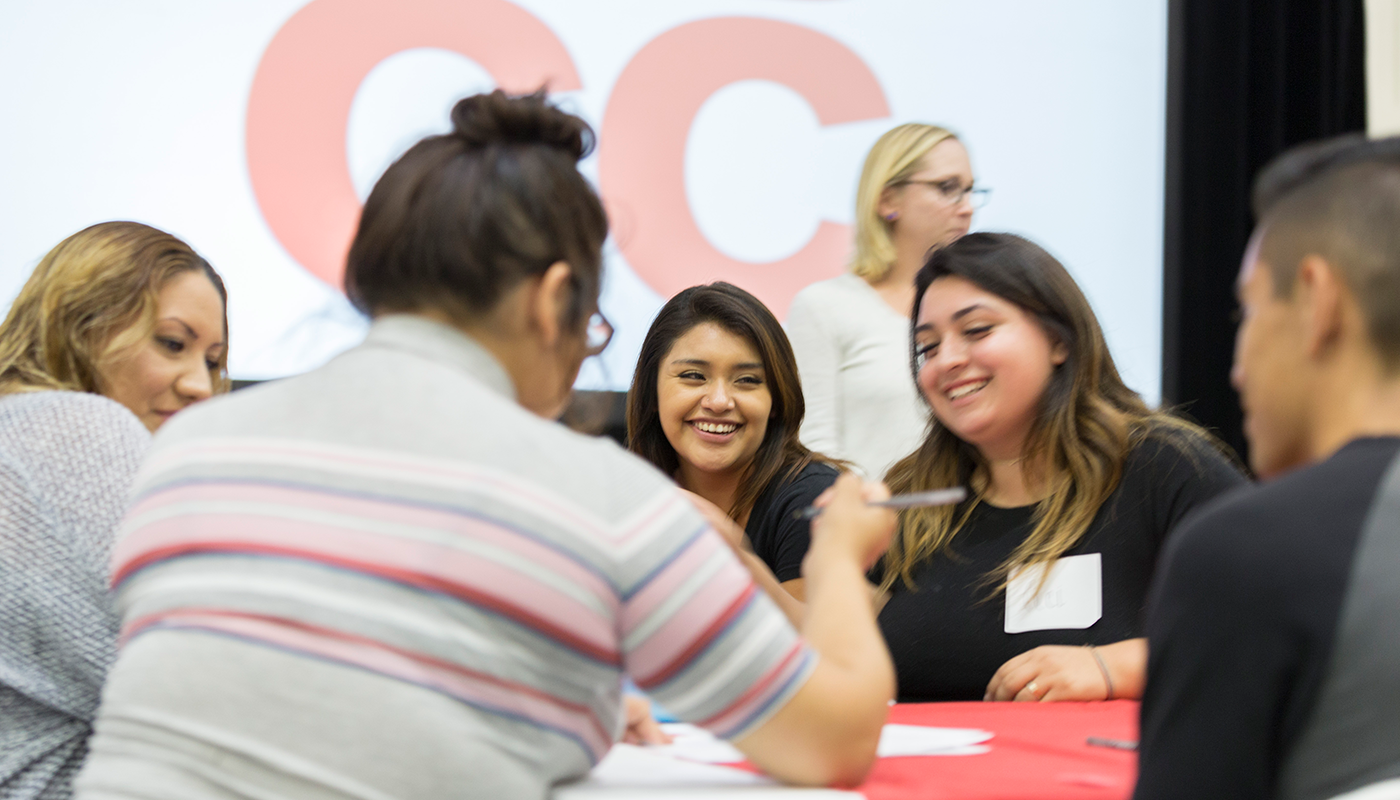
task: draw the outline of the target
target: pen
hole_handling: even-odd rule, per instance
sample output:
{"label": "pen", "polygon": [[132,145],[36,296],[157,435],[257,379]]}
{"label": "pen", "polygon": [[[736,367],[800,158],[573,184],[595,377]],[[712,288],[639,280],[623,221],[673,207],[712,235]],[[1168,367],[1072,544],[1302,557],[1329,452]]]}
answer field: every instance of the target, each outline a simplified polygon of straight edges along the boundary
{"label": "pen", "polygon": [[[963,486],[950,488],[897,495],[886,500],[867,503],[871,506],[899,509],[956,504],[966,499],[967,491]],[[819,515],[823,509],[814,505],[793,513],[794,519],[811,519]]]}
{"label": "pen", "polygon": [[1138,750],[1138,742],[1135,741],[1091,736],[1086,739],[1086,745],[1131,751]]}

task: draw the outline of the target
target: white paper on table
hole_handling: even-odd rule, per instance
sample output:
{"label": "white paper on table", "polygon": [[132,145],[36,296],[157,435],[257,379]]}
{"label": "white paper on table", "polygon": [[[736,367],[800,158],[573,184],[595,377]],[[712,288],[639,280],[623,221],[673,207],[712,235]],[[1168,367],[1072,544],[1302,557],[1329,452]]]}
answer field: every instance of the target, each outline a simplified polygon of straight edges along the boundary
{"label": "white paper on table", "polygon": [[865,800],[859,793],[832,789],[802,788],[784,786],[767,777],[731,767],[693,763],[654,754],[651,748],[618,743],[585,779],[555,787],[551,795],[552,800],[656,800],[660,797],[690,800]]}
{"label": "white paper on table", "polygon": [[739,769],[685,759],[664,752],[674,746],[638,746],[619,743],[594,767],[589,776],[574,786],[601,785],[616,787],[643,786],[750,786],[773,785],[777,782],[770,777]]}
{"label": "white paper on table", "polygon": [[[992,738],[992,733],[981,729],[948,728],[895,724],[888,724],[883,727],[877,753],[882,757],[940,755],[973,755],[989,751],[983,744]],[[739,750],[705,730],[689,724],[663,724],[661,728],[674,738],[670,745],[655,745],[644,748],[648,753],[680,760],[704,764],[724,764],[742,762],[746,758]]]}
{"label": "white paper on table", "polygon": [[989,752],[991,748],[983,745],[994,736],[992,732],[978,729],[950,728],[894,724],[886,724],[882,730],[877,752],[880,757],[973,755]]}
{"label": "white paper on table", "polygon": [[1019,633],[1039,630],[1086,629],[1102,617],[1102,580],[1101,553],[1083,555],[1062,557],[1056,560],[1042,584],[1042,577],[1045,573],[1045,563],[1019,567],[1012,572],[1007,584],[1004,632]]}
{"label": "white paper on table", "polygon": [[693,725],[681,723],[667,723],[659,726],[674,739],[670,745],[653,745],[645,748],[650,752],[688,761],[709,764],[722,764],[743,762],[746,756],[727,742],[715,736],[708,731]]}

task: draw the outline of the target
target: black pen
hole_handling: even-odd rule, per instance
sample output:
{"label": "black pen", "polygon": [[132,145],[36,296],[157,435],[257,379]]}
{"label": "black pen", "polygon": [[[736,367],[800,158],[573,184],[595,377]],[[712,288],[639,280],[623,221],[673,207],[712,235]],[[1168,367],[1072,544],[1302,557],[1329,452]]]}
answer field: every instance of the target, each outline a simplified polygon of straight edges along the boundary
{"label": "black pen", "polygon": [[1138,749],[1138,742],[1135,741],[1091,736],[1086,739],[1086,745],[1122,750],[1135,751]]}

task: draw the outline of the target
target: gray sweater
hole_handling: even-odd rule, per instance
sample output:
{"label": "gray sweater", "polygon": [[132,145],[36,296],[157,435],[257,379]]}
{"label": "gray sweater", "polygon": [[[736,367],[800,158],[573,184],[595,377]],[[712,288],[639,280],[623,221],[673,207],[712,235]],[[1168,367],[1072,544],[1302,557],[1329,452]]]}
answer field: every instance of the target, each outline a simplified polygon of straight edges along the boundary
{"label": "gray sweater", "polygon": [[119,621],[109,599],[107,575],[111,545],[138,467],[151,437],[131,411],[106,397],[85,393],[48,391],[0,396],[0,799],[68,798],[72,776],[82,762],[105,675],[113,658]]}

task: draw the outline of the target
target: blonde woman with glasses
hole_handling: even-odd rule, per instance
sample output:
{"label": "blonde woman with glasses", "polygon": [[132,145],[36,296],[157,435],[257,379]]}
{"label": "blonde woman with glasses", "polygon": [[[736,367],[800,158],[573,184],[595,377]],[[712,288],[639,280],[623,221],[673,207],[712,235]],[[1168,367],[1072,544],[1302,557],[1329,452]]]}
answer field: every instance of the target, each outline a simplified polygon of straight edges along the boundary
{"label": "blonde woman with glasses", "polygon": [[927,424],[916,390],[906,373],[909,314],[914,302],[914,278],[930,250],[952,242],[969,231],[974,210],[986,202],[989,190],[976,187],[967,149],[953,133],[941,127],[910,122],[890,130],[877,141],[866,158],[857,194],[855,255],[848,273],[807,287],[794,298],[786,325],[806,391],[807,415],[801,441],[811,449],[854,464],[872,478],[878,478],[918,440]]}
{"label": "blonde woman with glasses", "polygon": [[100,693],[115,647],[118,621],[106,587],[113,535],[151,433],[182,408],[227,389],[225,294],[220,277],[187,244],[166,233],[132,221],[95,224],[65,239],[41,260],[0,325],[0,621],[0,798],[66,798],[72,776],[83,760]]}

